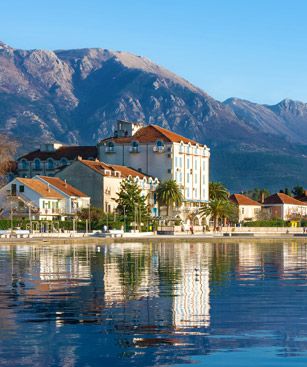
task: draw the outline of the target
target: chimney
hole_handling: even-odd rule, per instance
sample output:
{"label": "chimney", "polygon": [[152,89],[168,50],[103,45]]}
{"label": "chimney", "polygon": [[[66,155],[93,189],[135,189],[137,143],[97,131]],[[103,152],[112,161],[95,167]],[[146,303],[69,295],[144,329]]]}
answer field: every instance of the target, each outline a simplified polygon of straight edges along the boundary
{"label": "chimney", "polygon": [[48,188],[47,191],[50,192],[50,187],[49,183],[47,184]]}
{"label": "chimney", "polygon": [[64,186],[67,187],[67,182],[65,178],[64,182],[65,182]]}
{"label": "chimney", "polygon": [[265,199],[264,191],[260,191],[260,196],[259,200],[261,204],[263,204]]}

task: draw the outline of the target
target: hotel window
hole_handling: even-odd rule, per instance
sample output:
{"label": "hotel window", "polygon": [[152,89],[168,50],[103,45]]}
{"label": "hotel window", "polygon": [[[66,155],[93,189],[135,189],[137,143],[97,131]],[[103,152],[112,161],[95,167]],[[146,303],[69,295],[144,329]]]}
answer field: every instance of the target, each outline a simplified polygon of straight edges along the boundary
{"label": "hotel window", "polygon": [[178,157],[175,157],[175,167],[179,166],[178,165]]}
{"label": "hotel window", "polygon": [[244,208],[241,208],[241,213],[244,214]]}
{"label": "hotel window", "polygon": [[64,166],[68,165],[68,160],[66,158],[62,158],[61,161],[61,165]]}
{"label": "hotel window", "polygon": [[47,161],[47,168],[50,169],[54,169],[54,163],[52,159],[50,157]]}
{"label": "hotel window", "polygon": [[23,169],[28,169],[28,162],[26,160],[22,160],[21,163],[22,170]]}
{"label": "hotel window", "polygon": [[198,148],[196,146],[195,151],[195,155],[198,155]]}
{"label": "hotel window", "polygon": [[196,171],[198,168],[198,161],[199,160],[195,159],[195,164],[194,162],[195,168]]}
{"label": "hotel window", "polygon": [[190,196],[190,191],[188,187],[186,190],[186,195],[188,199]]}
{"label": "hotel window", "polygon": [[198,195],[198,192],[196,187],[195,190],[195,199]]}
{"label": "hotel window", "polygon": [[22,192],[23,194],[24,190],[24,185],[20,185],[19,188],[19,192]]}
{"label": "hotel window", "polygon": [[197,184],[198,182],[198,178],[197,174],[195,174],[194,179],[194,184]]}
{"label": "hotel window", "polygon": [[187,169],[190,169],[190,158],[187,158]]}
{"label": "hotel window", "polygon": [[203,190],[203,198],[205,198],[206,194],[206,190],[204,188]]}
{"label": "hotel window", "polygon": [[205,164],[206,164],[205,160],[203,160],[202,164],[202,168],[204,172],[206,168],[205,169]]}
{"label": "hotel window", "polygon": [[161,141],[159,139],[156,143],[156,151],[159,152],[163,152],[164,150],[164,143]]}
{"label": "hotel window", "polygon": [[179,182],[182,183],[182,172],[180,172],[179,177]]}
{"label": "hotel window", "polygon": [[182,142],[180,145],[179,152],[182,153],[184,152],[184,147]]}
{"label": "hotel window", "polygon": [[186,179],[187,184],[191,183],[190,182],[190,174],[188,173],[187,172]]}
{"label": "hotel window", "polygon": [[41,168],[41,163],[39,159],[35,159],[34,162],[34,169],[36,170],[40,170]]}
{"label": "hotel window", "polygon": [[138,152],[139,150],[139,146],[138,142],[134,141],[133,141],[131,145],[131,150],[129,151],[134,152]]}

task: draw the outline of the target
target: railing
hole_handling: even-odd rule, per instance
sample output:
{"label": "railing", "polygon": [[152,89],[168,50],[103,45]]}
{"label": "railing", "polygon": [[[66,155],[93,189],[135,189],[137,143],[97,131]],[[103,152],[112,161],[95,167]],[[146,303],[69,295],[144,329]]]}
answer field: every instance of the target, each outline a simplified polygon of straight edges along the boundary
{"label": "railing", "polygon": [[153,151],[159,153],[163,153],[165,151],[165,147],[163,146],[154,146],[153,149]]}
{"label": "railing", "polygon": [[106,153],[115,153],[115,148],[113,147],[106,147],[105,150]]}

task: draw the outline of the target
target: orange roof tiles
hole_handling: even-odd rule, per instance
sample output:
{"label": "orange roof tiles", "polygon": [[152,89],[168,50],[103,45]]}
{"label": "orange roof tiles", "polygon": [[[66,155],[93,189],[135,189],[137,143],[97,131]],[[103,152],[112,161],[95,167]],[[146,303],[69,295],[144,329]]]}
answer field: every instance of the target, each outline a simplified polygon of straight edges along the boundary
{"label": "orange roof tiles", "polygon": [[[185,143],[190,143],[194,145],[199,144],[192,140],[175,133],[171,131],[156,125],[149,125],[139,129],[133,136],[125,137],[113,137],[102,140],[105,141],[113,141],[117,143],[130,143],[133,141],[137,141],[140,143],[150,143],[155,142],[159,140],[166,142],[175,142],[180,143],[181,141]],[[198,145],[202,146],[201,144]]]}
{"label": "orange roof tiles", "polygon": [[37,193],[42,197],[44,198],[55,199],[63,199],[63,196],[52,188],[48,187],[48,184],[46,184],[40,181],[35,179],[25,178],[17,178],[17,180],[29,188]]}
{"label": "orange roof tiles", "polygon": [[248,197],[244,195],[240,194],[232,194],[228,199],[237,205],[246,205],[257,206],[261,206],[261,204],[259,202],[255,201]]}
{"label": "orange roof tiles", "polygon": [[115,171],[117,171],[121,173],[121,177],[126,178],[129,176],[142,178],[146,177],[146,175],[129,167],[118,165],[110,165],[99,161],[79,160],[81,163],[96,171],[97,172],[102,175],[106,175],[106,170],[109,170],[115,177]]}
{"label": "orange roof tiles", "polygon": [[271,204],[285,204],[302,206],[307,205],[307,203],[305,203],[289,196],[283,193],[276,193],[268,197],[264,200],[264,204],[266,205]]}
{"label": "orange roof tiles", "polygon": [[57,177],[42,176],[38,176],[40,177],[45,181],[46,181],[51,185],[52,185],[60,190],[66,194],[70,196],[79,197],[87,197],[89,196],[85,194],[66,182]]}

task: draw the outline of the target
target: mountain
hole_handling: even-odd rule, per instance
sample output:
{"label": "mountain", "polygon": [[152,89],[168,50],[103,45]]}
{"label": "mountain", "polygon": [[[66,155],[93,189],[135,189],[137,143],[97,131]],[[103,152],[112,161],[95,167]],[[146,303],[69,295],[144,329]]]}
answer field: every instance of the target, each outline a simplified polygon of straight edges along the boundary
{"label": "mountain", "polygon": [[233,191],[239,191],[257,186],[276,190],[282,187],[298,184],[307,185],[307,104],[290,100],[285,100],[274,106],[262,105],[234,98],[219,102],[184,79],[145,58],[128,53],[97,48],[87,49],[48,51],[44,50],[18,50],[0,42],[0,131],[8,132],[21,141],[23,150],[32,149],[37,144],[48,141],[56,141],[73,144],[94,144],[100,139],[110,134],[114,128],[117,119],[122,119],[154,123],[209,145],[212,151],[211,170],[212,179],[223,181]]}

